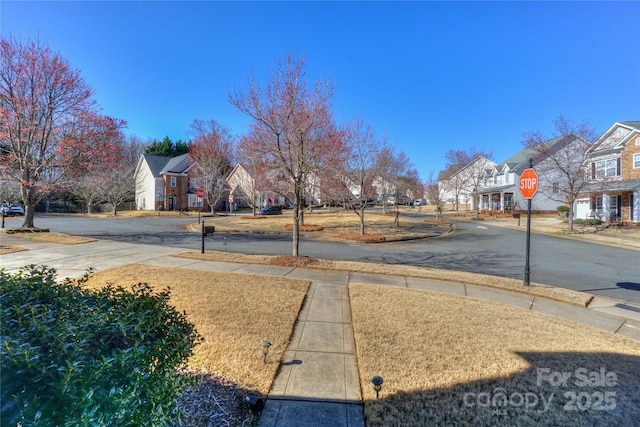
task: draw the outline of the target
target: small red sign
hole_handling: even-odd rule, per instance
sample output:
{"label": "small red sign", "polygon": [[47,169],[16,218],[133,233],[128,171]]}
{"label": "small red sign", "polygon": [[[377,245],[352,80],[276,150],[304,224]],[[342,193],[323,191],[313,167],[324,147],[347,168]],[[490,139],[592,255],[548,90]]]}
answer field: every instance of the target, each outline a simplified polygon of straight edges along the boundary
{"label": "small red sign", "polygon": [[533,168],[528,168],[523,171],[519,181],[519,186],[520,192],[524,199],[532,199],[536,193],[538,189],[539,178],[537,174]]}
{"label": "small red sign", "polygon": [[234,197],[233,195],[229,195],[229,203],[233,203],[234,201]]}
{"label": "small red sign", "polygon": [[200,200],[201,199],[204,197],[204,190],[202,189],[198,189],[197,192],[197,196]]}

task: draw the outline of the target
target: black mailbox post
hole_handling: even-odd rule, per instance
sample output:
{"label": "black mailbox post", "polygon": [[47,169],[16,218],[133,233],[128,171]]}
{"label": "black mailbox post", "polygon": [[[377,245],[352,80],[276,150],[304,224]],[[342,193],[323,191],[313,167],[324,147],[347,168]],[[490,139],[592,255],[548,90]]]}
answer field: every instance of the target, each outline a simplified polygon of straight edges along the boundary
{"label": "black mailbox post", "polygon": [[518,226],[520,226],[520,213],[514,213],[513,216],[515,218],[518,220]]}
{"label": "black mailbox post", "polygon": [[207,236],[211,236],[213,235],[215,231],[215,227],[213,226],[205,226],[205,222],[203,221],[202,220],[201,245],[201,253],[204,254],[205,250],[205,237]]}

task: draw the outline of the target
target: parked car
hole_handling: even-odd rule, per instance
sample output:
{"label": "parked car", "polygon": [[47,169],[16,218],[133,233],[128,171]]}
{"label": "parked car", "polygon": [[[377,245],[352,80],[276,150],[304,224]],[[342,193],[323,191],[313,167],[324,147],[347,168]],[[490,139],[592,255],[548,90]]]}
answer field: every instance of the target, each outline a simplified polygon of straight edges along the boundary
{"label": "parked car", "polygon": [[25,213],[24,209],[20,206],[16,204],[12,204],[10,205],[6,203],[3,203],[1,207],[1,211],[4,216],[23,216]]}
{"label": "parked car", "polygon": [[280,207],[276,206],[269,206],[263,208],[257,212],[257,215],[278,215],[282,214],[282,210]]}

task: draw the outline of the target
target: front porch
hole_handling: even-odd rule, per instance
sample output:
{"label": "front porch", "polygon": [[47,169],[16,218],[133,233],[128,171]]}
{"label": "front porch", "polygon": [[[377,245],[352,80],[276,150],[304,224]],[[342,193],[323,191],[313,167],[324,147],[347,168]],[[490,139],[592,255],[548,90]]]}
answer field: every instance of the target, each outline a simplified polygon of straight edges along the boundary
{"label": "front porch", "polygon": [[514,192],[499,191],[501,192],[490,192],[481,194],[479,198],[479,211],[486,212],[491,214],[499,212],[505,213],[514,211],[516,207],[514,201]]}

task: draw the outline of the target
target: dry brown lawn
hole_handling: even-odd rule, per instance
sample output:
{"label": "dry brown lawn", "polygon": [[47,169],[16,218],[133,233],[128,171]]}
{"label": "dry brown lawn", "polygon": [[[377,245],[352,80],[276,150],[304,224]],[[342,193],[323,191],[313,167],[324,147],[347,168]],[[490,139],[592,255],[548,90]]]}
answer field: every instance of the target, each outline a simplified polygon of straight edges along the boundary
{"label": "dry brown lawn", "polygon": [[24,251],[28,250],[27,248],[19,247],[20,246],[4,245],[0,244],[0,255],[8,254],[16,252]]}
{"label": "dry brown lawn", "polygon": [[[179,310],[187,312],[188,319],[196,325],[198,331],[206,341],[198,346],[189,362],[189,367],[225,377],[238,384],[263,394],[268,392],[279,365],[280,360],[289,340],[297,317],[309,285],[308,281],[275,277],[213,272],[140,265],[128,265],[122,267],[93,273],[87,285],[91,287],[100,287],[109,282],[127,287],[141,282],[149,284],[159,290],[170,288],[172,304]],[[266,365],[262,359],[261,343],[266,340],[272,343]]]}
{"label": "dry brown lawn", "polygon": [[[304,225],[301,225],[301,232],[313,232],[322,231],[323,235],[347,239],[353,239],[354,234],[357,240],[362,240],[359,234],[360,219],[354,212],[342,210],[334,210],[330,211],[322,211],[304,212]],[[380,240],[377,236],[386,234],[387,240],[392,239],[394,235],[410,233],[416,223],[401,216],[399,227],[394,224],[395,215],[371,211],[365,213],[365,232],[372,235],[371,239],[363,239],[374,242]],[[265,230],[280,231],[292,231],[292,220],[291,213],[285,210],[283,215],[271,216],[239,216],[225,217],[221,230],[232,229],[260,228]]]}
{"label": "dry brown lawn", "polygon": [[[371,285],[358,284],[349,286],[354,333],[367,426],[416,425],[630,425],[640,416],[640,344],[636,341],[557,318],[496,303],[434,292]],[[109,282],[124,285],[146,282],[159,289],[171,287],[171,302],[180,310],[184,310],[207,341],[197,347],[189,366],[196,371],[213,373],[217,378],[264,394],[268,392],[291,334],[309,284],[305,281],[277,277],[135,265],[93,273],[88,285],[97,287]],[[614,372],[618,379],[615,385],[595,386],[576,386],[576,370],[581,368],[587,373]],[[557,372],[572,374],[566,386],[552,385],[547,379],[538,384],[538,369],[549,369],[547,378]],[[230,261],[273,263],[273,258],[220,253],[218,258]],[[374,374],[385,378],[380,400],[376,400],[369,381]],[[311,258],[280,257],[277,262],[308,266],[319,261]],[[260,344],[265,339],[273,343],[267,363],[262,363]],[[587,405],[601,405],[605,410],[586,410]],[[575,410],[571,410],[571,392],[576,396]],[[506,406],[499,406],[501,396],[507,396]],[[234,385],[217,389],[238,390]],[[361,267],[371,273],[371,264]],[[606,392],[609,400],[599,400]]]}
{"label": "dry brown lawn", "polygon": [[[433,292],[367,285],[351,285],[349,289],[360,379],[364,399],[366,426],[437,425],[473,426],[516,425],[634,425],[640,417],[640,344],[636,341],[553,317],[495,303]],[[582,368],[588,373],[614,372],[618,379],[615,385],[592,387],[577,384],[576,370]],[[571,374],[566,386],[552,385],[545,379],[538,385],[538,369],[550,369],[544,379],[557,372]],[[376,400],[370,381],[373,375],[383,376],[384,382],[380,399]],[[607,393],[614,393],[613,402],[600,400]],[[511,399],[502,405],[501,395]]]}
{"label": "dry brown lawn", "polygon": [[27,232],[15,232],[13,235],[24,239],[36,241],[63,244],[81,244],[95,241],[97,239],[86,238],[84,237],[71,235],[63,233],[51,232]]}

